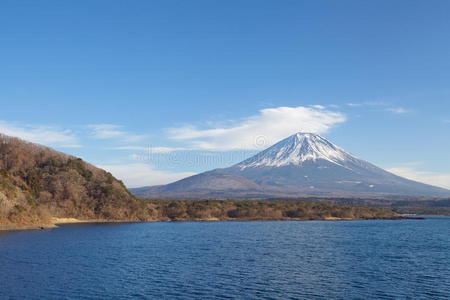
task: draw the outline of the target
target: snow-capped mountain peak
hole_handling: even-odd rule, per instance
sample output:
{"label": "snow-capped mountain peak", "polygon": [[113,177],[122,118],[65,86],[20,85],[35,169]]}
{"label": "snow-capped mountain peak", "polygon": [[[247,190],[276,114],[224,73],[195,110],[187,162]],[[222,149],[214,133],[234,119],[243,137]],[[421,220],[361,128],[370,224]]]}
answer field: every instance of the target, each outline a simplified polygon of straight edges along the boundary
{"label": "snow-capped mountain peak", "polygon": [[347,161],[352,161],[358,158],[346,152],[341,148],[319,135],[310,133],[297,133],[279,142],[262,152],[238,164],[237,166],[242,169],[250,167],[280,167],[290,165],[300,165],[309,160],[313,161],[320,160],[325,160],[338,165],[341,166]]}
{"label": "snow-capped mountain peak", "polygon": [[349,153],[319,135],[308,133],[297,133],[283,140],[254,156],[228,168],[217,169],[201,173],[161,187],[152,187],[149,194],[156,198],[165,196],[171,197],[211,198],[264,198],[316,196],[349,197],[401,197],[408,196],[449,197],[450,191],[440,188],[412,181],[395,175]]}

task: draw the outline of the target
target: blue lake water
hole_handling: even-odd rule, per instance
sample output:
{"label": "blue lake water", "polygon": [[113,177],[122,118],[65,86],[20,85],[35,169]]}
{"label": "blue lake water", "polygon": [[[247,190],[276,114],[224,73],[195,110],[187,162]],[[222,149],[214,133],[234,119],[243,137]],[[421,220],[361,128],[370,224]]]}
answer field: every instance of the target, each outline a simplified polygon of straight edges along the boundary
{"label": "blue lake water", "polygon": [[71,225],[52,230],[0,233],[0,299],[253,299],[450,299],[450,218],[435,218],[423,220],[379,221],[235,222],[220,222],[198,223],[194,222],[166,223]]}

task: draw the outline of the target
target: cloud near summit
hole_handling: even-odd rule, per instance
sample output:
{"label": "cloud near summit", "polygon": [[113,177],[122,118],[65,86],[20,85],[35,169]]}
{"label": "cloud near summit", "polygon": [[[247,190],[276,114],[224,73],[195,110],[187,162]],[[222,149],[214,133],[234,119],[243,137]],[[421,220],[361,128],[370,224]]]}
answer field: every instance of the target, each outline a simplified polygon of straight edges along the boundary
{"label": "cloud near summit", "polygon": [[168,129],[170,139],[187,142],[189,146],[196,149],[216,151],[241,150],[257,150],[267,147],[284,138],[297,132],[310,132],[320,134],[325,133],[330,129],[338,124],[346,121],[345,115],[339,112],[329,110],[322,106],[312,106],[308,107],[301,106],[297,107],[282,107],[262,109],[257,114],[238,121],[233,121],[230,126],[213,126],[209,128],[203,129],[190,125]]}

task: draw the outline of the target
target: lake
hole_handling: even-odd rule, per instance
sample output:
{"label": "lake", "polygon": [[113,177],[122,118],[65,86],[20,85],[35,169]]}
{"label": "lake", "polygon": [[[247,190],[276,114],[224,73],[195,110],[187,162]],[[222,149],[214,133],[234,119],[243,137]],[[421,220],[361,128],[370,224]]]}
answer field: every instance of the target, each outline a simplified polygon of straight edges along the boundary
{"label": "lake", "polygon": [[431,217],[424,220],[368,221],[323,221],[235,222],[181,222],[122,224],[93,224],[69,225],[51,230],[0,233],[0,299],[254,299],[450,299],[450,218]]}

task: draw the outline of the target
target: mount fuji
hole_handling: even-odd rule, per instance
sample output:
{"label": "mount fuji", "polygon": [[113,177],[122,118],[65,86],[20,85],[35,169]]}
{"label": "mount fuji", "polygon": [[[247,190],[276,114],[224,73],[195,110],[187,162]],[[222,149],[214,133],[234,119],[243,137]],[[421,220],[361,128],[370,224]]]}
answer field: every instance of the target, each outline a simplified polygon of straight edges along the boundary
{"label": "mount fuji", "polygon": [[450,190],[445,189],[413,181],[397,176],[353,155],[322,137],[311,133],[297,133],[279,142],[265,150],[229,168],[217,169],[189,177],[167,185],[132,189],[135,195],[148,198],[158,197],[167,198],[254,198],[319,196],[328,197],[450,197]]}

